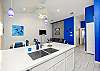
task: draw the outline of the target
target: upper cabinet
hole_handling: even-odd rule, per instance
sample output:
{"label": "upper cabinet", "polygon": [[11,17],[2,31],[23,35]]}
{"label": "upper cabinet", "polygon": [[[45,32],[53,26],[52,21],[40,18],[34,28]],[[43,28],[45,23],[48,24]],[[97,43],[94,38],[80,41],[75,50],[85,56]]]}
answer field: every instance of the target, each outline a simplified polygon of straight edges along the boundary
{"label": "upper cabinet", "polygon": [[85,8],[85,19],[86,23],[89,23],[94,21],[94,5],[90,6]]}

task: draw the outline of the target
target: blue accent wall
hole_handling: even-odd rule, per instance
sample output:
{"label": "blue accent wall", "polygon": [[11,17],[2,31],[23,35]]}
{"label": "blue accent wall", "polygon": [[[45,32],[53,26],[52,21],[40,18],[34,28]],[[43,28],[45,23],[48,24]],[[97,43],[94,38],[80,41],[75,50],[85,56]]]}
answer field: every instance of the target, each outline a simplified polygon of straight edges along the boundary
{"label": "blue accent wall", "polygon": [[90,6],[85,8],[85,19],[86,23],[93,22],[94,20],[93,15],[94,17],[94,5]]}
{"label": "blue accent wall", "polygon": [[84,21],[79,22],[81,23],[81,28],[85,28],[85,21]]}
{"label": "blue accent wall", "polygon": [[66,40],[66,43],[73,45],[74,45],[74,17],[69,17],[71,18],[64,19],[64,40]]}
{"label": "blue accent wall", "polygon": [[100,0],[94,0],[94,13],[95,21],[94,19],[95,25],[95,60],[99,62],[100,62]]}

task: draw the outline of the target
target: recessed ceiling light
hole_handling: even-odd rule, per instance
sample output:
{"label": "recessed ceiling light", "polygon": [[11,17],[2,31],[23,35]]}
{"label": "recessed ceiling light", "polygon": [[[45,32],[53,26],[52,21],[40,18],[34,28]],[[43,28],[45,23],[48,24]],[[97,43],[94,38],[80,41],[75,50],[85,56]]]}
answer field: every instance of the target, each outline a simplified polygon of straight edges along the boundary
{"label": "recessed ceiling light", "polygon": [[26,8],[23,8],[24,11],[26,11]]}
{"label": "recessed ceiling light", "polygon": [[74,12],[70,12],[70,14],[74,14]]}
{"label": "recessed ceiling light", "polygon": [[60,12],[60,9],[57,9],[57,12]]}

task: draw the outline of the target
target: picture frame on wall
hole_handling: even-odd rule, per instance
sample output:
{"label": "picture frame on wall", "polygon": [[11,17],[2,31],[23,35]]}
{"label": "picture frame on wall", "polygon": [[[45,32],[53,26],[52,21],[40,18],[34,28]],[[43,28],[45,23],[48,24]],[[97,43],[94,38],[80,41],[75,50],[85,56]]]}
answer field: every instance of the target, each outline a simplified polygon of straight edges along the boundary
{"label": "picture frame on wall", "polygon": [[16,25],[12,25],[12,36],[24,36],[24,26]]}
{"label": "picture frame on wall", "polygon": [[60,28],[55,28],[55,35],[60,35]]}

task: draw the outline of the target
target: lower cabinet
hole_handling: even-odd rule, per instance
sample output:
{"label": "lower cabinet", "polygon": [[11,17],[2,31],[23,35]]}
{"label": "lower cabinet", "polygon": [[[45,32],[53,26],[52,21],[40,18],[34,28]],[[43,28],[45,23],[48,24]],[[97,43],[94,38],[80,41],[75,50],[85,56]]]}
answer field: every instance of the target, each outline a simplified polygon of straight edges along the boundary
{"label": "lower cabinet", "polygon": [[29,70],[30,71],[46,71],[46,64],[44,63],[40,65]]}
{"label": "lower cabinet", "polygon": [[66,59],[66,68],[65,66],[66,70],[67,71],[73,71],[74,69],[74,54],[69,55]]}
{"label": "lower cabinet", "polygon": [[36,67],[30,69],[29,71],[73,71],[74,67],[74,54],[73,49],[71,50],[66,52],[48,61],[43,63],[44,64],[41,64]]}
{"label": "lower cabinet", "polygon": [[45,63],[38,66],[29,70],[30,71],[65,71],[65,60],[62,60],[62,61],[58,63],[51,67],[52,68],[47,69],[46,65],[47,66],[46,64],[45,66]]}
{"label": "lower cabinet", "polygon": [[54,71],[65,71],[65,60],[62,60],[62,61],[55,65],[54,67]]}
{"label": "lower cabinet", "polygon": [[51,68],[45,71],[54,71],[54,67]]}
{"label": "lower cabinet", "polygon": [[65,71],[65,59],[63,60],[52,67],[49,69],[45,71]]}

